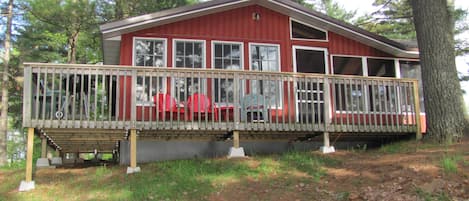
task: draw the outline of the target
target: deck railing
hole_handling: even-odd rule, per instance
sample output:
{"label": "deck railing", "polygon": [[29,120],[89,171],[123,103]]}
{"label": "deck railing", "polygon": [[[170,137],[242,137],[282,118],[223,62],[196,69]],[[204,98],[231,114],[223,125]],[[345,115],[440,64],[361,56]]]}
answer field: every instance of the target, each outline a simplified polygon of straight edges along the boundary
{"label": "deck railing", "polygon": [[24,127],[53,128],[89,128],[118,129],[133,128],[145,130],[186,130],[229,131],[233,130],[246,131],[377,132],[416,132],[419,112],[415,80],[378,77],[363,77],[296,73],[173,68],[159,68],[128,66],[78,65],[26,63],[25,68],[23,122]]}

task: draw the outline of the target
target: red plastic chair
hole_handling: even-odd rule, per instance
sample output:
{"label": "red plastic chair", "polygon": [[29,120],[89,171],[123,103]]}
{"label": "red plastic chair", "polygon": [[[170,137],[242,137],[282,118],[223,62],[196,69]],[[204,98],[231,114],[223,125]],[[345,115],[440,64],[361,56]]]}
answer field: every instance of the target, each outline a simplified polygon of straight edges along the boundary
{"label": "red plastic chair", "polygon": [[[178,115],[178,111],[176,99],[171,96],[172,95],[166,94],[158,94],[153,97],[156,107],[157,105],[156,111],[158,114],[158,118],[161,120],[167,120],[171,119],[171,113],[173,118],[173,120],[177,120]],[[179,110],[180,120],[184,120],[184,110],[185,109],[181,108]]]}
{"label": "red plastic chair", "polygon": [[186,104],[188,108],[188,119],[191,121],[195,119],[198,119],[200,114],[200,120],[205,120],[207,114],[207,119],[210,120],[214,119],[212,120],[218,121],[218,112],[216,108],[214,106],[211,101],[206,95],[198,93],[195,93],[189,97]]}

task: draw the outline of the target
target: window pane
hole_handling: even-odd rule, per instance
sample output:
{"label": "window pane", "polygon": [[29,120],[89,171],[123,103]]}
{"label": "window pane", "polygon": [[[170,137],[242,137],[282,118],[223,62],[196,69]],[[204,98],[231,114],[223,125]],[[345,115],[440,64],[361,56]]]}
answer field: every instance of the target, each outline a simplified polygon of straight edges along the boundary
{"label": "window pane", "polygon": [[326,40],[326,34],[325,32],[314,28],[295,21],[291,21],[292,31],[292,37],[295,38],[305,39],[309,39]]}
{"label": "window pane", "polygon": [[184,56],[189,56],[193,54],[193,43],[188,42],[186,43],[185,44],[185,51]]}
{"label": "window pane", "polygon": [[[279,50],[278,46],[266,45],[252,45],[250,49],[251,49],[251,70],[270,71],[277,72],[280,70],[278,54]],[[274,107],[278,102],[281,106],[282,101],[281,98],[281,87],[280,83],[274,81],[262,80],[252,80],[251,83],[251,89],[250,93],[259,94],[264,96],[266,103],[268,107]]]}
{"label": "window pane", "polygon": [[161,57],[164,53],[164,47],[163,42],[159,41],[161,42],[155,42],[156,44],[155,51],[155,55],[160,55]]}
{"label": "window pane", "polygon": [[241,53],[240,52],[240,45],[232,45],[232,52],[231,54],[233,58],[240,58]]}
{"label": "window pane", "polygon": [[203,44],[200,42],[196,43],[193,45],[195,46],[194,49],[194,54],[199,56],[202,57],[203,55],[202,56],[203,52]]}
{"label": "window pane", "polygon": [[223,54],[225,58],[230,58],[231,56],[231,45],[226,44],[224,45],[223,46]]}
{"label": "window pane", "polygon": [[215,64],[214,64],[216,69],[222,69],[223,67],[222,63],[222,59],[215,59]]}
{"label": "window pane", "polygon": [[363,75],[362,60],[361,58],[353,57],[346,57],[334,56],[333,58],[333,62],[334,74],[347,75]]}
{"label": "window pane", "polygon": [[237,70],[241,69],[240,60],[238,59],[233,59],[232,62],[232,64],[230,68],[227,69],[237,69]]}
{"label": "window pane", "polygon": [[220,44],[215,44],[214,49],[215,47],[214,53],[215,51],[215,57],[222,57],[222,45]]}
{"label": "window pane", "polygon": [[153,66],[162,67],[165,65],[165,61],[164,54],[166,50],[165,49],[164,41],[163,40],[141,39],[136,39],[135,42],[135,47],[134,53],[135,51],[134,59],[135,57],[134,65],[141,66]]}
{"label": "window pane", "polygon": [[368,74],[369,76],[386,77],[395,77],[395,71],[394,60],[376,59],[369,59],[367,60],[368,70]]}
{"label": "window pane", "polygon": [[176,67],[184,67],[184,57],[176,57],[175,62],[176,60]]}
{"label": "window pane", "polygon": [[154,66],[159,67],[163,67],[164,65],[163,56],[155,56]]}
{"label": "window pane", "polygon": [[182,42],[176,42],[176,55],[179,56],[183,56],[184,54],[184,43]]}

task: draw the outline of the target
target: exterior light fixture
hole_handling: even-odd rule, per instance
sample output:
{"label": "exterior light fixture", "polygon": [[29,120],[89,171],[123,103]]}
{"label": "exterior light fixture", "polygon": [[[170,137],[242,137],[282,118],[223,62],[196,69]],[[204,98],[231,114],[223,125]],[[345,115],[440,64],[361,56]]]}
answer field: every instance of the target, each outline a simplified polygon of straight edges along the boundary
{"label": "exterior light fixture", "polygon": [[260,19],[260,14],[256,12],[254,12],[253,14],[252,12],[252,17],[254,21],[259,21]]}

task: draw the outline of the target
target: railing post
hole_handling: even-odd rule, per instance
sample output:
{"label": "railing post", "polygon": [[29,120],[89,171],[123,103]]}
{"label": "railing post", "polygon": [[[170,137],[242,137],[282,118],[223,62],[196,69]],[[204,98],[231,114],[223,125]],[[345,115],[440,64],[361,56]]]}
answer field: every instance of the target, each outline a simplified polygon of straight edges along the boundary
{"label": "railing post", "polygon": [[420,103],[419,92],[418,81],[414,79],[413,84],[414,103],[415,109],[415,116],[416,134],[416,140],[420,140],[422,139],[422,135],[420,117]]}
{"label": "railing post", "polygon": [[324,76],[323,92],[324,104],[324,131],[323,136],[324,144],[321,148],[320,146],[320,151],[325,154],[327,153],[331,153],[335,152],[335,148],[332,146],[330,146],[330,141],[329,134],[331,123],[331,113],[330,115],[331,109],[331,99],[329,81],[327,76],[328,75]]}
{"label": "railing post", "polygon": [[130,92],[131,96],[131,128],[134,129],[136,128],[136,106],[137,98],[135,92],[136,94],[137,78],[137,70],[132,70],[131,90]]}
{"label": "railing post", "polygon": [[323,95],[324,101],[324,130],[325,132],[329,132],[330,131],[331,117],[331,113],[330,115],[331,109],[331,98],[330,91],[329,78],[325,76],[324,79],[324,88],[323,92],[325,94]]}
{"label": "railing post", "polygon": [[32,107],[31,109],[32,103],[31,105],[32,97],[32,88],[31,90],[32,84],[32,71],[31,66],[25,64],[24,69],[24,77],[23,96],[23,127],[30,127],[32,126],[31,119]]}
{"label": "railing post", "polygon": [[240,78],[238,73],[234,73],[234,81],[233,79],[234,87],[233,91],[234,97],[234,110],[233,108],[234,116],[234,128],[235,130],[239,130],[240,118],[240,113],[239,109],[241,105],[240,102],[241,99],[240,98],[241,94],[239,93],[240,89],[239,83],[240,79]]}

